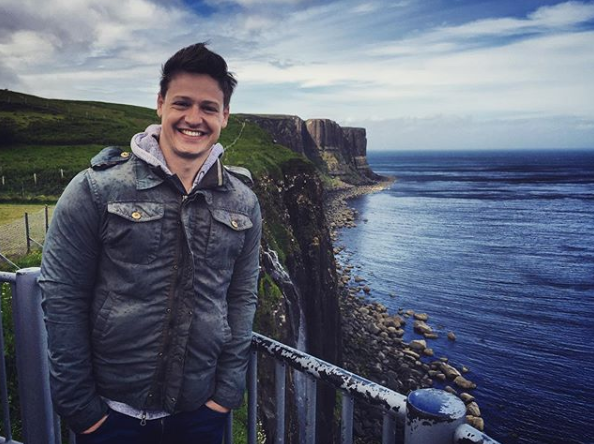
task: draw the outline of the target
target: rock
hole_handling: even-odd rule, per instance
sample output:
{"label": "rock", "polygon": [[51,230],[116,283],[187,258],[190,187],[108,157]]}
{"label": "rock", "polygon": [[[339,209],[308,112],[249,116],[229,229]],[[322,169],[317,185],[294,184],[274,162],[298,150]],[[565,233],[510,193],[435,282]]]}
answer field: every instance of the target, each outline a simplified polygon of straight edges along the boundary
{"label": "rock", "polygon": [[444,362],[440,364],[440,368],[443,373],[450,379],[454,379],[458,377],[462,377],[459,371],[450,365]]}
{"label": "rock", "polygon": [[427,347],[427,345],[425,340],[411,340],[409,346],[416,351],[423,350]]}
{"label": "rock", "polygon": [[367,294],[369,294],[371,290],[369,286],[368,287],[367,285],[363,287],[363,291]]}
{"label": "rock", "polygon": [[460,393],[460,397],[465,404],[471,403],[471,402],[475,400],[474,396],[471,395],[465,392]]}
{"label": "rock", "polygon": [[430,356],[430,357],[434,355],[434,353],[433,349],[429,348],[425,348],[423,351],[423,352],[426,356]]}
{"label": "rock", "polygon": [[473,402],[468,403],[466,406],[467,412],[468,414],[476,417],[480,417],[481,413],[479,407],[477,403],[473,401]]}
{"label": "rock", "polygon": [[446,392],[456,395],[457,393],[455,389],[448,385],[449,386],[445,386],[444,389]]}
{"label": "rock", "polygon": [[454,382],[458,387],[466,389],[472,389],[476,388],[476,384],[473,382],[461,376],[457,376],[454,380]]}
{"label": "rock", "polygon": [[456,336],[454,332],[450,331],[451,332],[448,332],[447,336],[449,340],[454,341],[456,340]]}
{"label": "rock", "polygon": [[428,319],[428,315],[425,313],[414,313],[414,315],[413,315],[415,319],[423,321],[427,321]]}
{"label": "rock", "polygon": [[356,283],[362,282],[367,280],[365,279],[364,278],[360,276],[356,276],[354,279]]}
{"label": "rock", "polygon": [[413,325],[414,331],[421,334],[429,333],[433,332],[432,331],[431,327],[427,325],[424,321],[416,320]]}
{"label": "rock", "polygon": [[461,371],[464,375],[464,373],[468,373],[470,371],[466,366],[462,366],[461,369]]}
{"label": "rock", "polygon": [[417,353],[409,349],[405,349],[404,351],[403,349],[403,353],[407,356],[413,357],[416,360],[420,359],[420,355]]}
{"label": "rock", "polygon": [[363,307],[359,308],[358,311],[362,314],[366,315],[369,314],[369,310],[367,308]]}
{"label": "rock", "polygon": [[429,333],[424,333],[423,336],[427,339],[436,339],[440,336],[437,333],[433,332]]}
{"label": "rock", "polygon": [[467,415],[466,418],[468,424],[480,431],[484,431],[484,421],[482,418],[469,415]]}
{"label": "rock", "polygon": [[367,327],[368,332],[374,335],[378,334],[381,330],[380,329],[377,325],[370,323]]}
{"label": "rock", "polygon": [[445,374],[441,373],[438,373],[436,376],[437,379],[442,382],[446,380],[447,379]]}

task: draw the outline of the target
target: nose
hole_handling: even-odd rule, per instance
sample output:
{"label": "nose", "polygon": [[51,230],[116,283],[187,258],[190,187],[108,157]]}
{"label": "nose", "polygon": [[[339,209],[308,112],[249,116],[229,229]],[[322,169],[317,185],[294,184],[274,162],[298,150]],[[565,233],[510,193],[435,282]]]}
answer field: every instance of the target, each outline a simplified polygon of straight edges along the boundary
{"label": "nose", "polygon": [[203,118],[202,113],[199,106],[191,106],[188,110],[185,116],[185,120],[187,124],[192,126],[196,126],[202,123]]}

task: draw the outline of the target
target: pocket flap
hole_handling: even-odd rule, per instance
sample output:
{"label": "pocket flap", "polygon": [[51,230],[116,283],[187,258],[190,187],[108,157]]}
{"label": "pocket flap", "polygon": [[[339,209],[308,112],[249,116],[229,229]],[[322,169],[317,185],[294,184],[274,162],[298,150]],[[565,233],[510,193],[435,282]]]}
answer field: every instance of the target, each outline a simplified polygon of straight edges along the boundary
{"label": "pocket flap", "polygon": [[211,213],[214,219],[223,224],[236,231],[242,231],[251,228],[253,225],[251,220],[246,216],[242,214],[220,209],[212,209]]}
{"label": "pocket flap", "polygon": [[157,203],[137,202],[116,202],[112,203],[108,203],[107,210],[110,213],[124,218],[133,222],[146,222],[161,219],[164,214],[164,204]]}

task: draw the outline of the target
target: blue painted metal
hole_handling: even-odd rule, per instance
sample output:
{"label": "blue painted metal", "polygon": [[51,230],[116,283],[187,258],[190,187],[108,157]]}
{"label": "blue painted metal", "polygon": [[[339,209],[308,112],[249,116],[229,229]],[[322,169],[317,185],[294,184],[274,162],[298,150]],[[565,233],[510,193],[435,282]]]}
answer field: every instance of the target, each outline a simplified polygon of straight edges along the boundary
{"label": "blue painted metal", "polygon": [[395,442],[396,423],[396,419],[393,413],[389,411],[385,411],[383,414],[382,433],[382,444],[394,444]]}
{"label": "blue painted metal", "polygon": [[341,444],[353,444],[353,423],[354,405],[354,401],[353,397],[346,392],[341,391],[341,401],[342,405],[341,410]]}
{"label": "blue painted metal", "polygon": [[286,382],[286,364],[281,361],[275,361],[275,388],[276,410],[276,435],[275,444],[284,444],[285,440],[285,404]]}
{"label": "blue painted metal", "polygon": [[[277,428],[282,422],[284,428],[286,365],[306,374],[308,403],[306,443],[315,443],[316,390],[318,380],[326,381],[342,392],[342,412],[341,435],[343,444],[351,444],[354,398],[385,408],[383,428],[385,443],[394,443],[396,420],[406,418],[405,439],[406,444],[432,443],[437,444],[500,444],[488,436],[464,423],[465,406],[458,398],[440,390],[424,389],[411,393],[408,398],[345,370],[261,335],[254,334],[248,372],[248,444],[257,444],[257,355],[260,350],[276,359]],[[0,281],[13,284],[13,311],[17,352],[17,363],[26,444],[60,444],[59,423],[52,409],[49,388],[46,339],[40,303],[41,296],[36,281],[40,269],[25,269],[15,273],[0,272]],[[226,427],[226,444],[232,444],[232,419],[231,415]],[[69,443],[75,444],[75,437],[71,432]],[[0,438],[0,442],[21,443]],[[5,407],[7,397],[0,391]],[[0,331],[0,345],[2,345],[2,336]]]}
{"label": "blue painted metal", "polygon": [[257,352],[252,349],[248,368],[247,380],[248,390],[248,444],[257,444]]}
{"label": "blue painted metal", "polygon": [[39,268],[27,268],[19,270],[16,274],[15,292],[12,299],[15,336],[17,369],[19,384],[24,441],[28,444],[61,444],[60,431],[55,429],[55,414],[52,408],[49,381],[49,369],[47,355],[47,338],[41,306],[41,291],[37,284],[37,279],[39,275]]}
{"label": "blue painted metal", "polygon": [[317,426],[316,422],[317,410],[317,379],[309,375],[306,379],[307,402],[306,423],[306,444],[316,444],[316,432]]}
{"label": "blue painted metal", "polygon": [[313,377],[318,380],[322,380],[337,389],[343,390],[368,404],[377,405],[394,412],[398,418],[404,420],[406,408],[406,397],[387,388],[327,362],[262,335],[253,333],[252,346],[256,349],[285,362],[293,368]]}
{"label": "blue painted metal", "polygon": [[481,432],[467,424],[463,424],[458,427],[455,432],[454,437],[454,444],[499,444],[499,443],[485,434]]}
{"label": "blue painted metal", "polygon": [[[0,393],[2,404],[2,417],[3,429],[6,434],[6,440],[9,441],[12,439],[12,434],[8,398],[7,375],[4,348],[4,331],[2,319],[2,311],[0,305],[0,383]],[[9,282],[16,280],[16,275],[12,274],[11,280],[10,280],[7,272],[0,275],[0,290],[3,284],[1,282]],[[14,292],[14,285],[11,286],[11,291]]]}
{"label": "blue painted metal", "polygon": [[427,443],[438,444],[451,444],[455,430],[466,421],[465,416],[466,408],[463,402],[456,396],[441,390],[433,389],[421,389],[410,393],[407,399],[407,415],[405,429],[405,444],[423,444]]}

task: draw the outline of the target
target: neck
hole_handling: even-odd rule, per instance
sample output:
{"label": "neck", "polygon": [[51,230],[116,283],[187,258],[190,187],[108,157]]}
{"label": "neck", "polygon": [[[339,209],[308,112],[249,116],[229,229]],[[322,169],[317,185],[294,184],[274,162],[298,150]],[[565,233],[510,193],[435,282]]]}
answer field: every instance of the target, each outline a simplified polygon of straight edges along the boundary
{"label": "neck", "polygon": [[188,194],[191,190],[196,176],[202,167],[208,157],[208,153],[195,159],[180,159],[176,157],[169,159],[167,155],[164,154],[165,160],[170,171],[178,176]]}

